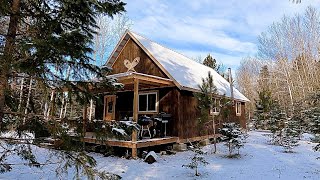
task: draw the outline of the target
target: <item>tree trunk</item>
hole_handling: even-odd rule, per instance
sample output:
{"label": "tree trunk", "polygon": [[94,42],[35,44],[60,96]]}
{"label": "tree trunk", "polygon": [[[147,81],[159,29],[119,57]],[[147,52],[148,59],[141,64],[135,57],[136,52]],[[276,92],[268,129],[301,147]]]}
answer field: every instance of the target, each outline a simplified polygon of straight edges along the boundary
{"label": "tree trunk", "polygon": [[21,82],[20,87],[20,94],[19,99],[18,112],[20,112],[22,103],[23,93],[24,81],[24,77],[23,76],[21,80],[20,84]]}
{"label": "tree trunk", "polygon": [[23,124],[25,124],[26,117],[28,113],[29,103],[30,105],[30,99],[32,91],[32,84],[33,80],[31,76],[30,78],[29,89],[27,99],[27,103],[25,109],[23,121]]}
{"label": "tree trunk", "polygon": [[4,52],[4,56],[0,60],[0,70],[1,68],[0,75],[0,127],[2,127],[2,122],[4,114],[5,100],[5,93],[8,89],[8,79],[10,64],[13,60],[13,56],[14,48],[15,43],[16,33],[18,29],[19,17],[18,12],[19,14],[20,4],[20,0],[13,0],[11,6],[11,14],[9,22],[9,25],[5,42]]}
{"label": "tree trunk", "polygon": [[213,117],[213,125],[212,123],[213,127],[214,141],[214,152],[213,153],[215,154],[217,150],[216,134],[216,130],[215,121],[214,114],[212,115]]}
{"label": "tree trunk", "polygon": [[5,98],[5,88],[6,90],[8,83],[7,85],[8,80],[6,75],[1,74],[0,77],[0,128],[2,128],[2,122],[4,114]]}

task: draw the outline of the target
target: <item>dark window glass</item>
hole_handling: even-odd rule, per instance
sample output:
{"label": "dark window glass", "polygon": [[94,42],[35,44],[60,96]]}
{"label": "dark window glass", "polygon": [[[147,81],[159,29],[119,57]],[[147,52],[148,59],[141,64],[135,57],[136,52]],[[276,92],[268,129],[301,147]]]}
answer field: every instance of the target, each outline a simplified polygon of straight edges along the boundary
{"label": "dark window glass", "polygon": [[239,114],[241,113],[241,104],[242,103],[238,102],[237,102],[236,106],[237,104],[236,109],[236,113]]}
{"label": "dark window glass", "polygon": [[156,109],[156,94],[148,94],[148,111],[155,111]]}
{"label": "dark window glass", "polygon": [[139,95],[139,111],[147,111],[147,95]]}
{"label": "dark window glass", "polygon": [[108,102],[108,113],[112,113],[113,111],[113,101],[109,101],[111,102]]}

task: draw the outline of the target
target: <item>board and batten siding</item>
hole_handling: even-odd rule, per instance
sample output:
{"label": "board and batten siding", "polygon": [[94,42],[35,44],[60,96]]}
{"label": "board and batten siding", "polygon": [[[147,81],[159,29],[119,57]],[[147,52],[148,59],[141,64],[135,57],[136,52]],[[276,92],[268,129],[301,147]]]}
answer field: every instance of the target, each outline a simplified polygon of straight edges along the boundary
{"label": "board and batten siding", "polygon": [[112,72],[109,74],[116,74],[120,73],[127,72],[128,69],[125,67],[124,62],[127,58],[131,63],[135,58],[140,57],[140,62],[134,68],[136,72],[145,74],[152,75],[164,78],[168,78],[166,75],[150,58],[143,50],[142,48],[141,48],[130,38],[121,52],[116,59],[112,67]]}

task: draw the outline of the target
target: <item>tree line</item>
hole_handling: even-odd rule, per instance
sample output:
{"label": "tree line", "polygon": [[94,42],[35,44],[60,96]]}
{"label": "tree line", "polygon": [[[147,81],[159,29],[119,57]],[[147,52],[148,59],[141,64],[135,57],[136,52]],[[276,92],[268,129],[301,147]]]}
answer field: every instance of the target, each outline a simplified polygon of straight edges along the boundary
{"label": "tree line", "polygon": [[[320,63],[319,59],[320,23],[319,11],[312,7],[308,7],[303,14],[297,14],[293,16],[284,16],[280,22],[275,22],[264,32],[258,37],[258,54],[253,57],[248,57],[243,59],[236,73],[236,80],[239,88],[250,100],[247,106],[248,118],[252,120],[256,128],[270,129],[278,132],[289,126],[300,133],[307,132],[312,132],[318,135],[319,131],[318,117],[320,86]],[[274,130],[275,126],[279,130]]]}

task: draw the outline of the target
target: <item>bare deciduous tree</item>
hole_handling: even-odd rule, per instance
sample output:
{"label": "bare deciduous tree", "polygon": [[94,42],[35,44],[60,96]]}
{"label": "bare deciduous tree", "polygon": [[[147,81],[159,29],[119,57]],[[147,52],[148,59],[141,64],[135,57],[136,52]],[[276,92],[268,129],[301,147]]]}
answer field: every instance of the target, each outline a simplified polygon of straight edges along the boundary
{"label": "bare deciduous tree", "polygon": [[104,65],[111,52],[125,31],[131,27],[133,23],[132,22],[126,14],[117,14],[119,15],[115,15],[113,18],[106,16],[101,16],[97,19],[97,23],[99,27],[99,29],[97,29],[97,33],[94,38],[94,58],[96,62],[97,65]]}

